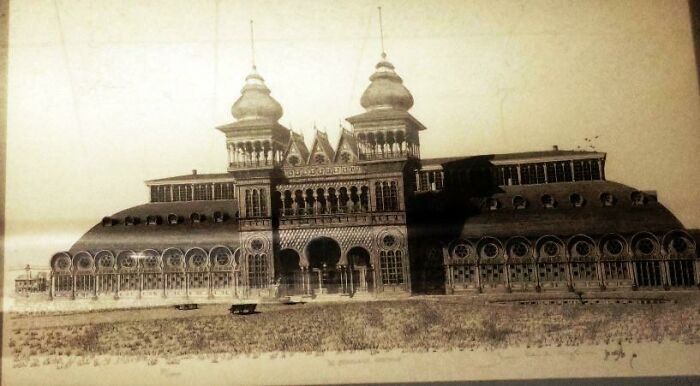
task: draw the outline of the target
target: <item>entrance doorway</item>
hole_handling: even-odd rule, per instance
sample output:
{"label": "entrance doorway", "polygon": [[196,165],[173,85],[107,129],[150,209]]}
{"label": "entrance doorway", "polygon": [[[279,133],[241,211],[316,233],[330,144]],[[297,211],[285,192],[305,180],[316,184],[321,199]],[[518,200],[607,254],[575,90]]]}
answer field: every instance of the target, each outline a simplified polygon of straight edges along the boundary
{"label": "entrance doorway", "polygon": [[336,241],[327,237],[321,237],[310,242],[307,247],[307,255],[309,259],[309,267],[311,271],[311,282],[312,288],[317,294],[338,293],[340,288],[340,275],[337,269],[337,265],[340,259],[341,253],[340,247]]}
{"label": "entrance doorway", "polygon": [[300,294],[303,290],[302,277],[300,266],[299,264],[300,258],[297,252],[291,249],[285,249],[280,252],[278,257],[275,261],[276,283],[279,284],[279,292],[280,296],[284,296]]}
{"label": "entrance doorway", "polygon": [[350,280],[351,286],[349,290],[351,294],[359,292],[366,292],[372,290],[372,270],[370,256],[369,252],[365,249],[361,247],[354,247],[348,251],[348,263]]}

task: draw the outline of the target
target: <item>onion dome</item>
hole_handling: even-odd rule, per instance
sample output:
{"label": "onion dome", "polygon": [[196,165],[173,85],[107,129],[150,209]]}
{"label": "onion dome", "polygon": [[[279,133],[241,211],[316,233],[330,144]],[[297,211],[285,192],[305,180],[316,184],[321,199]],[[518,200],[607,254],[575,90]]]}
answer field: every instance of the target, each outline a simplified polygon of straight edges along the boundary
{"label": "onion dome", "polygon": [[382,60],[375,66],[376,70],[369,78],[371,82],[361,97],[361,104],[366,110],[391,109],[406,111],[412,107],[414,102],[412,95],[404,85],[402,79],[394,70],[394,66],[386,60],[386,55],[382,53]]}
{"label": "onion dome", "polygon": [[264,80],[253,65],[252,71],[245,79],[246,82],[241,91],[241,95],[232,106],[231,111],[234,118],[240,121],[244,120],[263,119],[267,119],[276,122],[283,116],[283,110],[281,106],[274,98],[270,96],[270,91],[265,84]]}

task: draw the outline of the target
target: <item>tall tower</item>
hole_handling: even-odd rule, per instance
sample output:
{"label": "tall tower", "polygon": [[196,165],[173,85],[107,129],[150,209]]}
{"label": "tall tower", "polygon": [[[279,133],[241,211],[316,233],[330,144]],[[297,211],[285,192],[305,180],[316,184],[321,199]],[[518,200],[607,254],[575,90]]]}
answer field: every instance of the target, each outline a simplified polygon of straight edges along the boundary
{"label": "tall tower", "polygon": [[[406,201],[415,184],[415,172],[419,167],[420,147],[419,132],[426,128],[408,112],[414,103],[413,96],[403,84],[401,77],[396,73],[395,68],[387,59],[384,49],[380,7],[380,30],[382,38],[382,49],[381,58],[375,67],[375,72],[369,77],[370,83],[362,95],[360,102],[365,112],[345,119],[352,124],[358,151],[358,164],[363,165],[369,177],[370,199],[370,211],[376,214],[372,216],[374,239],[373,249],[378,252],[373,256],[373,266],[377,268],[377,280],[382,291],[402,291],[409,294],[411,289],[410,276],[409,240],[406,222]],[[400,272],[400,275],[391,275],[390,272]]]}
{"label": "tall tower", "polygon": [[[276,210],[272,206],[271,193],[274,189],[274,177],[283,160],[283,156],[290,138],[290,131],[278,123],[283,114],[282,106],[271,96],[262,76],[258,72],[253,58],[251,72],[246,78],[240,96],[234,103],[231,109],[235,122],[216,128],[225,133],[228,153],[228,170],[235,178],[238,201],[240,250],[240,262],[243,268],[242,284],[251,290],[250,296],[260,295],[259,290],[268,287],[273,277],[273,253],[274,249],[273,224],[273,214]],[[251,20],[251,47],[253,47]]]}

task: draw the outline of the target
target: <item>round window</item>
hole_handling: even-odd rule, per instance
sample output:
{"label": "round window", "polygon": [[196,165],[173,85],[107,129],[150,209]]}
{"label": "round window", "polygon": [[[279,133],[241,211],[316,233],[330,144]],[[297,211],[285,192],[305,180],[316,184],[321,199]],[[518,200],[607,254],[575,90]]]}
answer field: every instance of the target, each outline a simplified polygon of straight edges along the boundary
{"label": "round window", "polygon": [[638,251],[642,253],[643,254],[648,255],[654,252],[655,248],[654,244],[652,240],[648,238],[644,238],[638,242],[637,247]]}
{"label": "round window", "polygon": [[485,257],[491,258],[495,257],[498,253],[498,248],[495,244],[491,243],[489,243],[483,247],[483,253]]}
{"label": "round window", "polygon": [[618,240],[614,239],[613,240],[609,240],[605,245],[605,249],[609,254],[614,256],[618,255],[622,252],[623,248],[623,247],[622,243]]}
{"label": "round window", "polygon": [[293,166],[297,166],[300,162],[299,158],[296,156],[293,155],[288,158],[288,163]]}
{"label": "round window", "polygon": [[157,265],[157,257],[152,255],[150,255],[146,257],[144,261],[144,266],[148,268],[155,268]]}
{"label": "round window", "polygon": [[512,246],[511,251],[512,254],[517,257],[523,257],[527,255],[528,249],[527,245],[526,245],[522,242],[518,242]]}
{"label": "round window", "polygon": [[127,268],[131,268],[135,266],[135,259],[131,256],[126,256],[122,261],[122,267]]}
{"label": "round window", "polygon": [[351,160],[351,156],[349,153],[345,152],[343,152],[340,157],[343,163],[349,163]]}
{"label": "round window", "polygon": [[389,247],[391,247],[395,245],[396,244],[396,240],[394,236],[392,235],[386,235],[385,237],[384,235],[383,242],[384,246]]}
{"label": "round window", "polygon": [[576,253],[580,256],[585,257],[589,255],[591,251],[591,248],[589,244],[585,242],[580,242],[576,243],[575,248]]}
{"label": "round window", "polygon": [[263,245],[263,241],[259,239],[253,239],[250,245],[253,250],[258,251],[262,249],[264,244]]}
{"label": "round window", "polygon": [[206,260],[206,258],[204,255],[200,254],[195,254],[192,258],[192,262],[193,266],[198,267],[200,267],[204,265]]}
{"label": "round window", "polygon": [[177,266],[181,265],[181,256],[178,254],[173,254],[168,257],[168,264],[171,266]]}
{"label": "round window", "polygon": [[325,163],[325,156],[322,154],[317,154],[314,156],[314,160],[315,162],[320,164]]}
{"label": "round window", "polygon": [[113,259],[111,256],[107,255],[103,255],[99,260],[99,264],[101,267],[108,268],[113,266]]}
{"label": "round window", "polygon": [[551,257],[556,256],[559,252],[559,246],[554,242],[550,241],[545,243],[542,249],[545,255],[549,257]]}
{"label": "round window", "polygon": [[223,254],[218,254],[215,258],[216,263],[221,266],[230,264],[229,263],[229,256],[226,254],[225,254],[221,253]]}
{"label": "round window", "polygon": [[88,269],[90,268],[92,264],[90,258],[86,256],[84,256],[79,259],[78,264],[79,268],[84,269]]}
{"label": "round window", "polygon": [[685,252],[688,248],[688,245],[685,239],[679,237],[679,238],[674,239],[672,242],[672,246],[675,251],[679,253]]}
{"label": "round window", "polygon": [[465,258],[469,256],[470,254],[470,247],[464,244],[458,244],[454,249],[454,253],[457,257],[461,258]]}
{"label": "round window", "polygon": [[70,263],[68,259],[64,257],[57,259],[56,265],[59,269],[63,270],[68,269],[68,268],[70,265]]}

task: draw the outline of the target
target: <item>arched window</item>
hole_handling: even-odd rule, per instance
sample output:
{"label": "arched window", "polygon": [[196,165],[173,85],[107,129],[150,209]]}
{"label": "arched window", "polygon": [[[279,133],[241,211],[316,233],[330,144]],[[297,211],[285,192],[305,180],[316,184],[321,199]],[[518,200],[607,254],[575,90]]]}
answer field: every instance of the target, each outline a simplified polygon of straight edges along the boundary
{"label": "arched window", "polygon": [[609,192],[605,192],[600,195],[600,199],[603,206],[607,207],[611,207],[615,205],[616,200],[614,196],[610,193]]}
{"label": "arched window", "polygon": [[246,217],[251,217],[253,212],[252,209],[253,204],[252,203],[252,195],[250,190],[246,188],[245,193],[245,211]]}
{"label": "arched window", "polygon": [[527,200],[521,196],[518,195],[513,198],[513,207],[516,209],[525,209],[527,206]]}
{"label": "arched window", "polygon": [[263,288],[267,286],[267,259],[266,254],[249,254],[248,257],[248,283],[251,288]]}
{"label": "arched window", "polygon": [[631,193],[631,200],[633,205],[636,206],[642,206],[646,203],[646,199],[643,193],[638,191],[634,191],[636,192]]}
{"label": "arched window", "polygon": [[546,208],[555,208],[556,206],[556,202],[553,196],[549,195],[550,194],[546,194],[541,197],[541,199],[542,205]]}
{"label": "arched window", "polygon": [[375,185],[376,206],[376,210],[380,212],[385,210],[384,209],[384,205],[383,196],[382,185],[380,182],[376,182]]}
{"label": "arched window", "polygon": [[571,203],[574,207],[580,207],[584,206],[585,202],[585,200],[581,194],[577,193],[572,193],[569,198]]}
{"label": "arched window", "polygon": [[385,285],[398,285],[403,284],[402,259],[401,251],[393,251],[384,251],[380,252],[380,263],[382,282]]}
{"label": "arched window", "polygon": [[389,191],[389,200],[388,210],[395,211],[399,209],[398,206],[398,199],[397,184],[395,181],[391,181]]}

